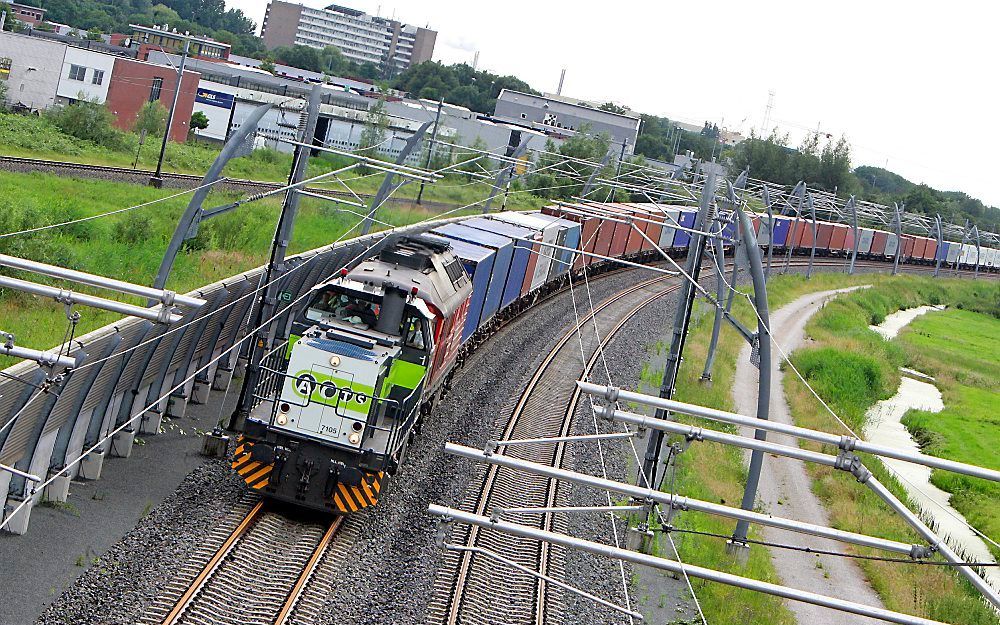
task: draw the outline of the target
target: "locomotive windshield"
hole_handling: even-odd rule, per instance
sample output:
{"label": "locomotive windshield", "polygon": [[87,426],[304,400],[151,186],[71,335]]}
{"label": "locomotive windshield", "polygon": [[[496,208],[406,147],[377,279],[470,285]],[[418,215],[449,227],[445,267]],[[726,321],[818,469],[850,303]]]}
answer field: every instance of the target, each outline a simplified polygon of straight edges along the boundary
{"label": "locomotive windshield", "polygon": [[[426,350],[430,341],[426,321],[419,312],[411,306],[403,304],[402,309],[397,311],[397,315],[394,319],[391,310],[383,315],[383,302],[377,295],[334,287],[320,290],[305,311],[305,319],[327,325],[341,324],[349,326],[357,330],[374,330],[401,337],[404,347],[420,350]],[[392,296],[399,296],[393,292]]]}

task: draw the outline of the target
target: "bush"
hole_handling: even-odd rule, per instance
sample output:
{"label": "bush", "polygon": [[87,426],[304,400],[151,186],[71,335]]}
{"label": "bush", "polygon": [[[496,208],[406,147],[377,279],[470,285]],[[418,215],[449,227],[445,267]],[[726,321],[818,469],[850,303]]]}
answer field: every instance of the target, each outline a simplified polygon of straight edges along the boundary
{"label": "bush", "polygon": [[839,413],[849,415],[856,425],[862,422],[865,410],[882,396],[885,390],[885,383],[880,365],[874,358],[829,347],[797,351],[793,356],[796,367],[819,395],[829,401],[834,400],[834,410]]}
{"label": "bush", "polygon": [[161,137],[165,131],[168,110],[159,102],[146,102],[140,109],[137,114],[133,129],[137,133],[144,131],[149,135],[156,137]]}
{"label": "bush", "polygon": [[112,149],[121,149],[125,143],[122,132],[113,126],[115,118],[112,112],[103,105],[95,101],[82,99],[72,104],[52,109],[46,115],[61,130],[68,135]]}
{"label": "bush", "polygon": [[148,214],[139,210],[135,210],[129,212],[121,219],[116,222],[113,229],[113,239],[130,246],[134,246],[145,241],[150,237],[153,226],[152,220]]}

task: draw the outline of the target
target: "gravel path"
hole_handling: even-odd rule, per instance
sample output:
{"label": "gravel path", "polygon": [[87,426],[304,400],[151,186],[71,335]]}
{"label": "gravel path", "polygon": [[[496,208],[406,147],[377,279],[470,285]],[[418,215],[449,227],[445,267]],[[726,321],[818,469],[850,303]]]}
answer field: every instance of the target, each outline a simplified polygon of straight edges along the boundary
{"label": "gravel path", "polygon": [[[784,584],[805,590],[880,607],[882,603],[858,566],[849,559],[782,550],[779,557],[772,551],[772,557],[777,573]],[[812,481],[801,461],[765,454],[758,497],[765,510],[774,514],[806,522],[829,526],[829,517],[825,508],[812,491]],[[807,294],[770,315],[771,329],[782,350],[788,354],[805,344],[805,324],[828,300],[853,288]],[[753,415],[756,411],[758,372],[749,362],[750,351],[748,346],[742,350],[738,361],[733,392],[737,413]],[[801,625],[872,625],[883,622],[790,600],[787,604]],[[791,424],[792,418],[783,390],[782,358],[778,350],[773,350],[770,420]],[[808,546],[816,549],[843,551],[843,544],[831,540],[767,527],[763,529],[763,538],[768,541]],[[797,447],[797,440],[788,436],[769,433],[768,441]],[[752,431],[744,428],[743,435],[752,436]]]}

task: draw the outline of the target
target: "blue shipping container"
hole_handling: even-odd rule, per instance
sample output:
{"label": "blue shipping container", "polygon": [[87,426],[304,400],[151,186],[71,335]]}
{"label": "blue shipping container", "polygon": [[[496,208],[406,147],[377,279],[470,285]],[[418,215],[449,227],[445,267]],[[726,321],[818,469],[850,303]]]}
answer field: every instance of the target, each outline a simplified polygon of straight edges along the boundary
{"label": "blue shipping container", "polygon": [[500,234],[511,238],[514,242],[514,251],[501,302],[501,308],[504,308],[520,297],[533,246],[531,242],[535,235],[535,231],[524,227],[499,221],[476,217],[460,223],[464,225],[488,232]]}
{"label": "blue shipping container", "polygon": [[456,256],[461,260],[466,271],[470,277],[473,288],[468,311],[462,334],[463,343],[478,329],[496,253],[489,249],[451,238],[427,234],[428,238],[450,245]]}
{"label": "blue shipping container", "polygon": [[776,216],[775,218],[773,244],[775,246],[784,246],[787,238],[792,220],[789,218]]}
{"label": "blue shipping container", "polygon": [[496,255],[483,309],[479,322],[479,326],[483,325],[493,317],[500,308],[507,278],[509,273],[514,250],[513,241],[508,237],[474,228],[457,223],[448,223],[432,230],[433,233],[474,244],[495,251]]}
{"label": "blue shipping container", "polygon": [[[681,226],[690,229],[694,228],[697,216],[697,212],[693,210],[680,210],[678,217],[678,221]],[[677,230],[673,242],[673,247],[678,248],[683,248],[689,246],[691,236],[689,232],[681,230]]]}
{"label": "blue shipping container", "polygon": [[951,243],[947,241],[942,241],[942,245],[939,246],[936,251],[935,260],[940,260],[944,261],[947,260],[948,252]]}

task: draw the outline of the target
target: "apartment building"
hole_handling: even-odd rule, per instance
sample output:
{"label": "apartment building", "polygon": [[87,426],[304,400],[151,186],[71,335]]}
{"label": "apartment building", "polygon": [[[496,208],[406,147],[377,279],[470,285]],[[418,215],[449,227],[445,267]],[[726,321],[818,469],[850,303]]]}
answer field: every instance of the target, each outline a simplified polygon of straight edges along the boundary
{"label": "apartment building", "polygon": [[402,23],[396,20],[374,16],[361,11],[333,4],[323,9],[315,9],[280,0],[272,0],[268,6],[262,31],[263,42],[270,49],[280,46],[305,45],[321,49],[327,46],[336,46],[345,57],[357,63],[388,64],[395,73],[408,67],[431,59],[437,35],[436,31]]}

